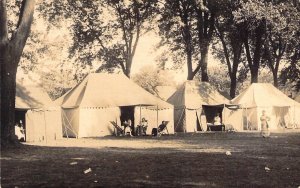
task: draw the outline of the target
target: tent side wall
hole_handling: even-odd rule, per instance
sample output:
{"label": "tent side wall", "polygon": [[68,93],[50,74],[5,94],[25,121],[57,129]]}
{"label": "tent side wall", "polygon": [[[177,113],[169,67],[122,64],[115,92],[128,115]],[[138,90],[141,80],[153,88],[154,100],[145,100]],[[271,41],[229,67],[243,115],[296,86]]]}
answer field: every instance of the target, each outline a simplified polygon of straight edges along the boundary
{"label": "tent side wall", "polygon": [[185,112],[185,108],[175,108],[173,113],[174,119],[174,131],[177,132],[184,132],[185,128],[185,122],[186,124],[185,118],[186,120],[185,115],[186,117]]}
{"label": "tent side wall", "polygon": [[243,108],[243,130],[260,130],[258,125],[257,110],[257,108]]}
{"label": "tent side wall", "polygon": [[[147,132],[146,132],[148,135],[151,134],[153,128],[155,128],[163,122],[161,121],[169,121],[167,127],[169,134],[174,134],[174,117],[173,108],[158,110],[158,111],[154,109],[147,109],[146,107],[142,107],[141,110],[141,118],[145,117],[148,121],[148,125]],[[134,113],[135,119],[135,127],[139,124],[140,118],[140,108],[137,106],[135,109],[135,115]]]}
{"label": "tent side wall", "polygon": [[120,123],[120,108],[118,107],[113,107],[109,108],[81,108],[79,114],[80,118],[79,119],[79,129],[78,136],[79,138],[84,137],[92,137],[103,136],[112,135],[114,131],[114,129],[110,122],[111,121],[117,121],[119,125]]}
{"label": "tent side wall", "polygon": [[60,111],[58,110],[28,110],[26,114],[26,141],[29,142],[38,142],[49,141],[58,139],[62,138],[62,129]]}
{"label": "tent side wall", "polygon": [[223,124],[225,124],[225,129],[233,128],[234,130],[238,131],[242,131],[243,129],[243,109],[232,110],[227,108],[228,107],[224,107],[223,112]]}
{"label": "tent side wall", "polygon": [[202,109],[201,111],[201,109],[195,110],[190,109],[186,109],[185,112],[185,124],[186,124],[185,128],[185,132],[195,132],[199,131],[197,129],[197,113],[199,118],[200,118],[200,117]]}
{"label": "tent side wall", "polygon": [[53,140],[62,139],[63,135],[62,134],[62,126],[61,109],[59,108],[55,108],[57,109],[52,109],[45,111],[45,118],[46,128],[47,140]]}
{"label": "tent side wall", "polygon": [[77,137],[78,133],[79,125],[79,109],[78,107],[76,108],[69,108],[71,109],[64,108],[61,110],[62,122],[63,136],[66,137]]}

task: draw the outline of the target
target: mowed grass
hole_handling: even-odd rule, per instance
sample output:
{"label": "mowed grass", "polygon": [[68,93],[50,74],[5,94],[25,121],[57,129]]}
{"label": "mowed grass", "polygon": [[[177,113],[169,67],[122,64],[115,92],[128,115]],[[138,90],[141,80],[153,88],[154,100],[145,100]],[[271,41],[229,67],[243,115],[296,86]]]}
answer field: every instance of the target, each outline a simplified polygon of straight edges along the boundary
{"label": "mowed grass", "polygon": [[[159,138],[145,137],[134,138],[124,137],[119,138],[113,137],[81,139],[66,139],[59,141],[45,144],[33,145],[25,145],[20,149],[6,150],[1,152],[1,187],[8,187],[296,187],[300,186],[300,133],[271,134],[271,138],[263,138],[257,133],[206,133],[204,134],[192,134],[165,136]],[[90,173],[83,172],[90,168]]]}

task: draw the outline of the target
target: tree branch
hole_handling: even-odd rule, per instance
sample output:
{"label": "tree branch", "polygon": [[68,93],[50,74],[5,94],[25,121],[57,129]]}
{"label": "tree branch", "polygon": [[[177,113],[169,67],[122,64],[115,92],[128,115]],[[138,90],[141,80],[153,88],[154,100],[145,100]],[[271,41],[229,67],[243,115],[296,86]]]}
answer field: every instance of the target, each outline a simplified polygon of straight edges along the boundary
{"label": "tree branch", "polygon": [[248,41],[248,36],[246,33],[247,36],[245,36],[243,41],[246,53],[247,60],[249,65],[250,69],[252,69],[252,64],[253,66],[252,61],[250,50],[250,49]]}
{"label": "tree branch", "polygon": [[15,33],[13,34],[12,39],[12,40],[16,46],[19,51],[19,53],[22,53],[24,47],[27,39],[29,35],[31,26],[33,19],[34,8],[35,4],[35,0],[24,0],[21,7],[20,12],[17,28]]}
{"label": "tree branch", "polygon": [[7,19],[6,4],[6,0],[0,0],[0,44],[4,42],[5,41],[7,41],[8,37],[8,32]]}
{"label": "tree branch", "polygon": [[219,31],[218,25],[216,22],[216,31],[217,35],[221,41],[223,48],[226,61],[228,69],[229,75],[233,74],[232,73],[231,64],[229,57],[229,53],[224,39],[224,35]]}
{"label": "tree branch", "polygon": [[139,21],[140,17],[140,14],[138,9],[136,6],[136,30],[137,28],[136,36],[132,51],[132,58],[135,54],[135,53],[137,46],[140,34],[140,29],[141,25],[140,24],[140,19]]}

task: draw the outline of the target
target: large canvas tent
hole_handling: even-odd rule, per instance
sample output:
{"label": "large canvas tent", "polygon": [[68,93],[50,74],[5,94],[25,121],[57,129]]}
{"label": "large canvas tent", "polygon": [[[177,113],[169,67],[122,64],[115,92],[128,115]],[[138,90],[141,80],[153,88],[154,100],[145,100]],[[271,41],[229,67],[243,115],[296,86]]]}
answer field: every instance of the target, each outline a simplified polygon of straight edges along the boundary
{"label": "large canvas tent", "polygon": [[173,106],[161,100],[149,93],[126,77],[125,75],[115,74],[93,73],[82,79],[84,80],[56,101],[62,106],[63,130],[65,137],[91,137],[111,135],[114,131],[110,121],[114,121],[119,125],[127,118],[133,119],[133,125],[136,127],[144,116],[148,121],[148,126],[147,133],[150,134],[153,127],[154,128],[163,121],[169,121],[168,128],[170,133],[174,133],[173,112]]}
{"label": "large canvas tent", "polygon": [[211,123],[216,113],[220,113],[222,115],[221,119],[224,124],[234,124],[235,127],[239,127],[242,121],[236,120],[238,116],[238,109],[234,109],[229,105],[229,100],[223,96],[211,85],[207,82],[201,82],[193,80],[194,81],[186,81],[167,101],[174,105],[174,114],[175,132],[184,132],[207,131],[207,124],[201,122],[201,114],[205,113],[206,121]]}
{"label": "large canvas tent", "polygon": [[27,142],[31,142],[48,141],[57,139],[62,138],[62,130],[61,115],[60,108],[56,107],[46,92],[44,92],[42,88],[35,84],[27,80],[28,81],[17,81],[16,88],[16,95],[15,112],[16,122],[22,122],[25,127],[26,139]]}
{"label": "large canvas tent", "polygon": [[277,130],[283,129],[287,127],[299,127],[300,119],[300,104],[287,96],[272,85],[273,84],[266,83],[253,83],[252,85],[231,101],[234,104],[238,104],[242,107],[243,111],[243,126],[244,130],[261,130],[260,121],[260,117],[264,109],[270,118],[269,127],[272,130]]}

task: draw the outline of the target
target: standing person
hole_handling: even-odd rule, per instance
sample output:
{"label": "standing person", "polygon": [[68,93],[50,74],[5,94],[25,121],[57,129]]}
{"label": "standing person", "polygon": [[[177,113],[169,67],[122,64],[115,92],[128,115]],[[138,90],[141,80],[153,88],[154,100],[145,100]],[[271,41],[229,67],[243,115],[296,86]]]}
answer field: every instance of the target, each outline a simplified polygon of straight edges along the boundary
{"label": "standing person", "polygon": [[266,115],[266,111],[264,110],[263,109],[262,114],[260,118],[261,122],[261,134],[265,139],[265,137],[269,137],[270,135],[268,121],[271,119]]}
{"label": "standing person", "polygon": [[147,128],[148,126],[148,121],[144,118],[142,118],[141,126],[142,130],[141,130],[143,135],[146,135]]}

